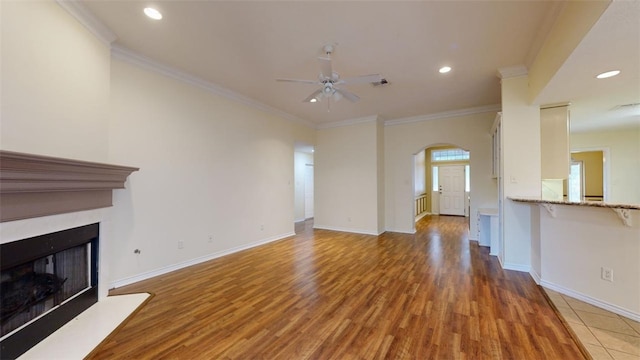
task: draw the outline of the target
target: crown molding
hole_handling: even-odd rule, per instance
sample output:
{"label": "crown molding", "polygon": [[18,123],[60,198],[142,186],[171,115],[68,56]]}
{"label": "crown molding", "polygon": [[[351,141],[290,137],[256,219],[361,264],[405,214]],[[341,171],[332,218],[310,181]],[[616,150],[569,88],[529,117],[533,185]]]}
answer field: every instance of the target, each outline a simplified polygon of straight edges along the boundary
{"label": "crown molding", "polygon": [[57,4],[60,6],[70,14],[83,25],[95,36],[102,42],[107,45],[109,45],[118,38],[106,25],[105,25],[99,20],[81,3],[77,1],[67,0],[56,0]]}
{"label": "crown molding", "polygon": [[376,115],[369,116],[357,118],[325,123],[318,124],[316,127],[318,129],[326,129],[354,125],[373,122],[378,122],[378,116]]}
{"label": "crown molding", "polygon": [[425,115],[388,120],[384,122],[384,126],[391,126],[407,124],[419,122],[435,120],[447,118],[464,116],[490,112],[497,112],[501,110],[501,104],[495,104],[491,105],[448,111],[430,114]]}
{"label": "crown molding", "polygon": [[512,78],[515,77],[526,76],[528,73],[526,66],[522,65],[517,65],[515,66],[499,68],[497,71],[497,76],[502,79]]}
{"label": "crown molding", "polygon": [[136,65],[203,89],[209,92],[264,112],[273,115],[310,127],[315,129],[315,125],[308,121],[297,117],[281,110],[272,107],[248,97],[205,80],[198,77],[164,64],[119,45],[115,44],[111,46],[111,53],[114,58]]}

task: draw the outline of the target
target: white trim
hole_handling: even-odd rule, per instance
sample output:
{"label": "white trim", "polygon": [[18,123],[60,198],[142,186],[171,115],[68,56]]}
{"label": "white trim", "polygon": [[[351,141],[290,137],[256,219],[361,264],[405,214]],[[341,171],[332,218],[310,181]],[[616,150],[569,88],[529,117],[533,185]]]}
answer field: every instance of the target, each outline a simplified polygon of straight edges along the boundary
{"label": "white trim", "polygon": [[65,10],[90,31],[97,38],[106,45],[109,45],[118,38],[116,35],[87,9],[86,6],[78,1],[56,0],[57,4]]}
{"label": "white trim", "polygon": [[579,300],[592,305],[606,310],[636,321],[640,321],[640,314],[630,310],[621,307],[589,296],[563,287],[547,281],[542,280],[540,284],[541,286]]}
{"label": "white trim", "polygon": [[335,227],[320,225],[314,225],[313,229],[318,229],[335,231],[352,233],[378,236],[385,232],[374,232],[366,230],[349,228],[345,228]]}
{"label": "white trim", "polygon": [[311,128],[316,129],[315,125],[310,122],[278,109],[272,107],[236,92],[225,88],[211,82],[202,79],[198,77],[164,64],[119,45],[114,44],[111,49],[111,55],[115,58],[164,75],[203,89],[209,92],[264,112],[273,115],[298,123],[302,124]]}
{"label": "white trim", "polygon": [[497,76],[502,79],[512,78],[517,77],[524,76],[528,75],[528,71],[525,65],[517,65],[515,66],[499,68],[497,72]]}
{"label": "white trim", "polygon": [[117,288],[145,280],[171,272],[204,262],[221,257],[245,250],[296,235],[292,232],[263,239],[255,242],[210,254],[175,264],[167,266],[154,270],[146,272],[133,276],[113,281],[109,284],[109,288]]}
{"label": "white trim", "polygon": [[378,121],[378,116],[376,115],[369,116],[332,122],[317,124],[317,129],[325,129],[332,128],[341,127],[360,124]]}
{"label": "white trim", "polygon": [[384,126],[392,126],[434,120],[454,117],[458,117],[476,114],[501,111],[501,104],[491,104],[493,105],[488,105],[463,109],[454,110],[436,113],[403,118],[384,121]]}
{"label": "white trim", "polygon": [[294,221],[295,223],[302,222],[306,220],[306,218],[302,218],[300,219],[295,219]]}
{"label": "white trim", "polygon": [[530,273],[531,268],[530,270],[530,266],[519,264],[510,263],[504,262],[506,263],[502,264],[502,268],[506,270],[511,270]]}
{"label": "white trim", "polygon": [[540,285],[542,280],[541,281],[541,277],[536,272],[533,267],[529,273],[530,274],[537,285]]}
{"label": "white trim", "polygon": [[611,192],[611,175],[610,177],[611,172],[610,165],[611,167],[610,147],[583,147],[579,148],[571,148],[569,153],[580,152],[603,151],[603,202],[608,202]]}
{"label": "white trim", "polygon": [[411,235],[416,234],[417,231],[414,229],[410,231],[394,229],[390,229],[388,228],[384,230],[386,231],[384,232],[391,232],[396,233],[409,234]]}
{"label": "white trim", "polygon": [[426,211],[424,211],[424,212],[420,214],[415,218],[415,222],[417,222],[423,218],[428,215],[433,215],[430,212]]}

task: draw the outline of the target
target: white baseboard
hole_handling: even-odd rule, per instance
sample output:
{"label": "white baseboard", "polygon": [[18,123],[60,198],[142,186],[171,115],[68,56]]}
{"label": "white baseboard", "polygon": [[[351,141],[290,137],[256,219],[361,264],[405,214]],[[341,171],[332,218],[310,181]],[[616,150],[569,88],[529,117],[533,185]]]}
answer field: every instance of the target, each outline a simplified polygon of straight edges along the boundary
{"label": "white baseboard", "polygon": [[520,264],[506,263],[502,264],[503,269],[508,270],[512,270],[517,271],[530,273],[530,266],[528,266]]}
{"label": "white baseboard", "polygon": [[541,278],[534,269],[531,269],[530,274],[537,285],[540,285],[541,281]]}
{"label": "white baseboard", "polygon": [[349,228],[331,227],[332,226],[316,225],[314,223],[314,229],[319,229],[335,231],[354,233],[361,234],[369,235],[373,235],[378,236],[385,232],[383,232],[377,233],[379,232],[374,232],[367,230]]}
{"label": "white baseboard", "polygon": [[630,319],[640,322],[640,313],[635,312],[607,302],[575,291],[555,284],[547,281],[542,280],[539,284],[543,287],[557,292],[571,297],[592,305],[612,312]]}
{"label": "white baseboard", "polygon": [[417,216],[416,215],[415,222],[417,222],[423,218],[424,217],[428,215],[433,215],[429,212],[424,212],[422,213]]}
{"label": "white baseboard", "polygon": [[410,235],[416,234],[417,231],[416,230],[410,231],[403,230],[391,229],[386,229],[386,232],[391,232],[407,234],[412,234]]}
{"label": "white baseboard", "polygon": [[264,239],[255,242],[199,257],[189,260],[150,271],[142,273],[137,275],[114,281],[109,284],[109,288],[116,288],[131,284],[171,272],[204,262],[227,255],[252,248],[295,235],[295,232],[278,235]]}

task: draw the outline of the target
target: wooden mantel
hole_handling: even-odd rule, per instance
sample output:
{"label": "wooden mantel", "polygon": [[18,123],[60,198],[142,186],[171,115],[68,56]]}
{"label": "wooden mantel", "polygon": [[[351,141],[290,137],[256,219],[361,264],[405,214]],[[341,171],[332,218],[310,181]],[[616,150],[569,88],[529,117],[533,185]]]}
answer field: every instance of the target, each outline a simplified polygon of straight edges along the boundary
{"label": "wooden mantel", "polygon": [[124,189],[124,184],[128,176],[139,168],[59,158],[0,150],[0,222],[94,209],[112,206],[112,189]]}

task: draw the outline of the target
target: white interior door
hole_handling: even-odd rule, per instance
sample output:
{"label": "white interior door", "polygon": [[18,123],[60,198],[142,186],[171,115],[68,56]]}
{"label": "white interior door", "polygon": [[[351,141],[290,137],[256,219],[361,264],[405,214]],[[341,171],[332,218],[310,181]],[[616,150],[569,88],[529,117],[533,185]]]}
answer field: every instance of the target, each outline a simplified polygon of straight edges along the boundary
{"label": "white interior door", "polygon": [[440,215],[457,215],[464,216],[465,214],[464,202],[465,190],[465,165],[452,165],[450,166],[439,166],[438,173]]}
{"label": "white interior door", "polygon": [[304,193],[305,215],[305,219],[313,218],[314,216],[314,171],[313,164],[306,164],[305,170]]}

